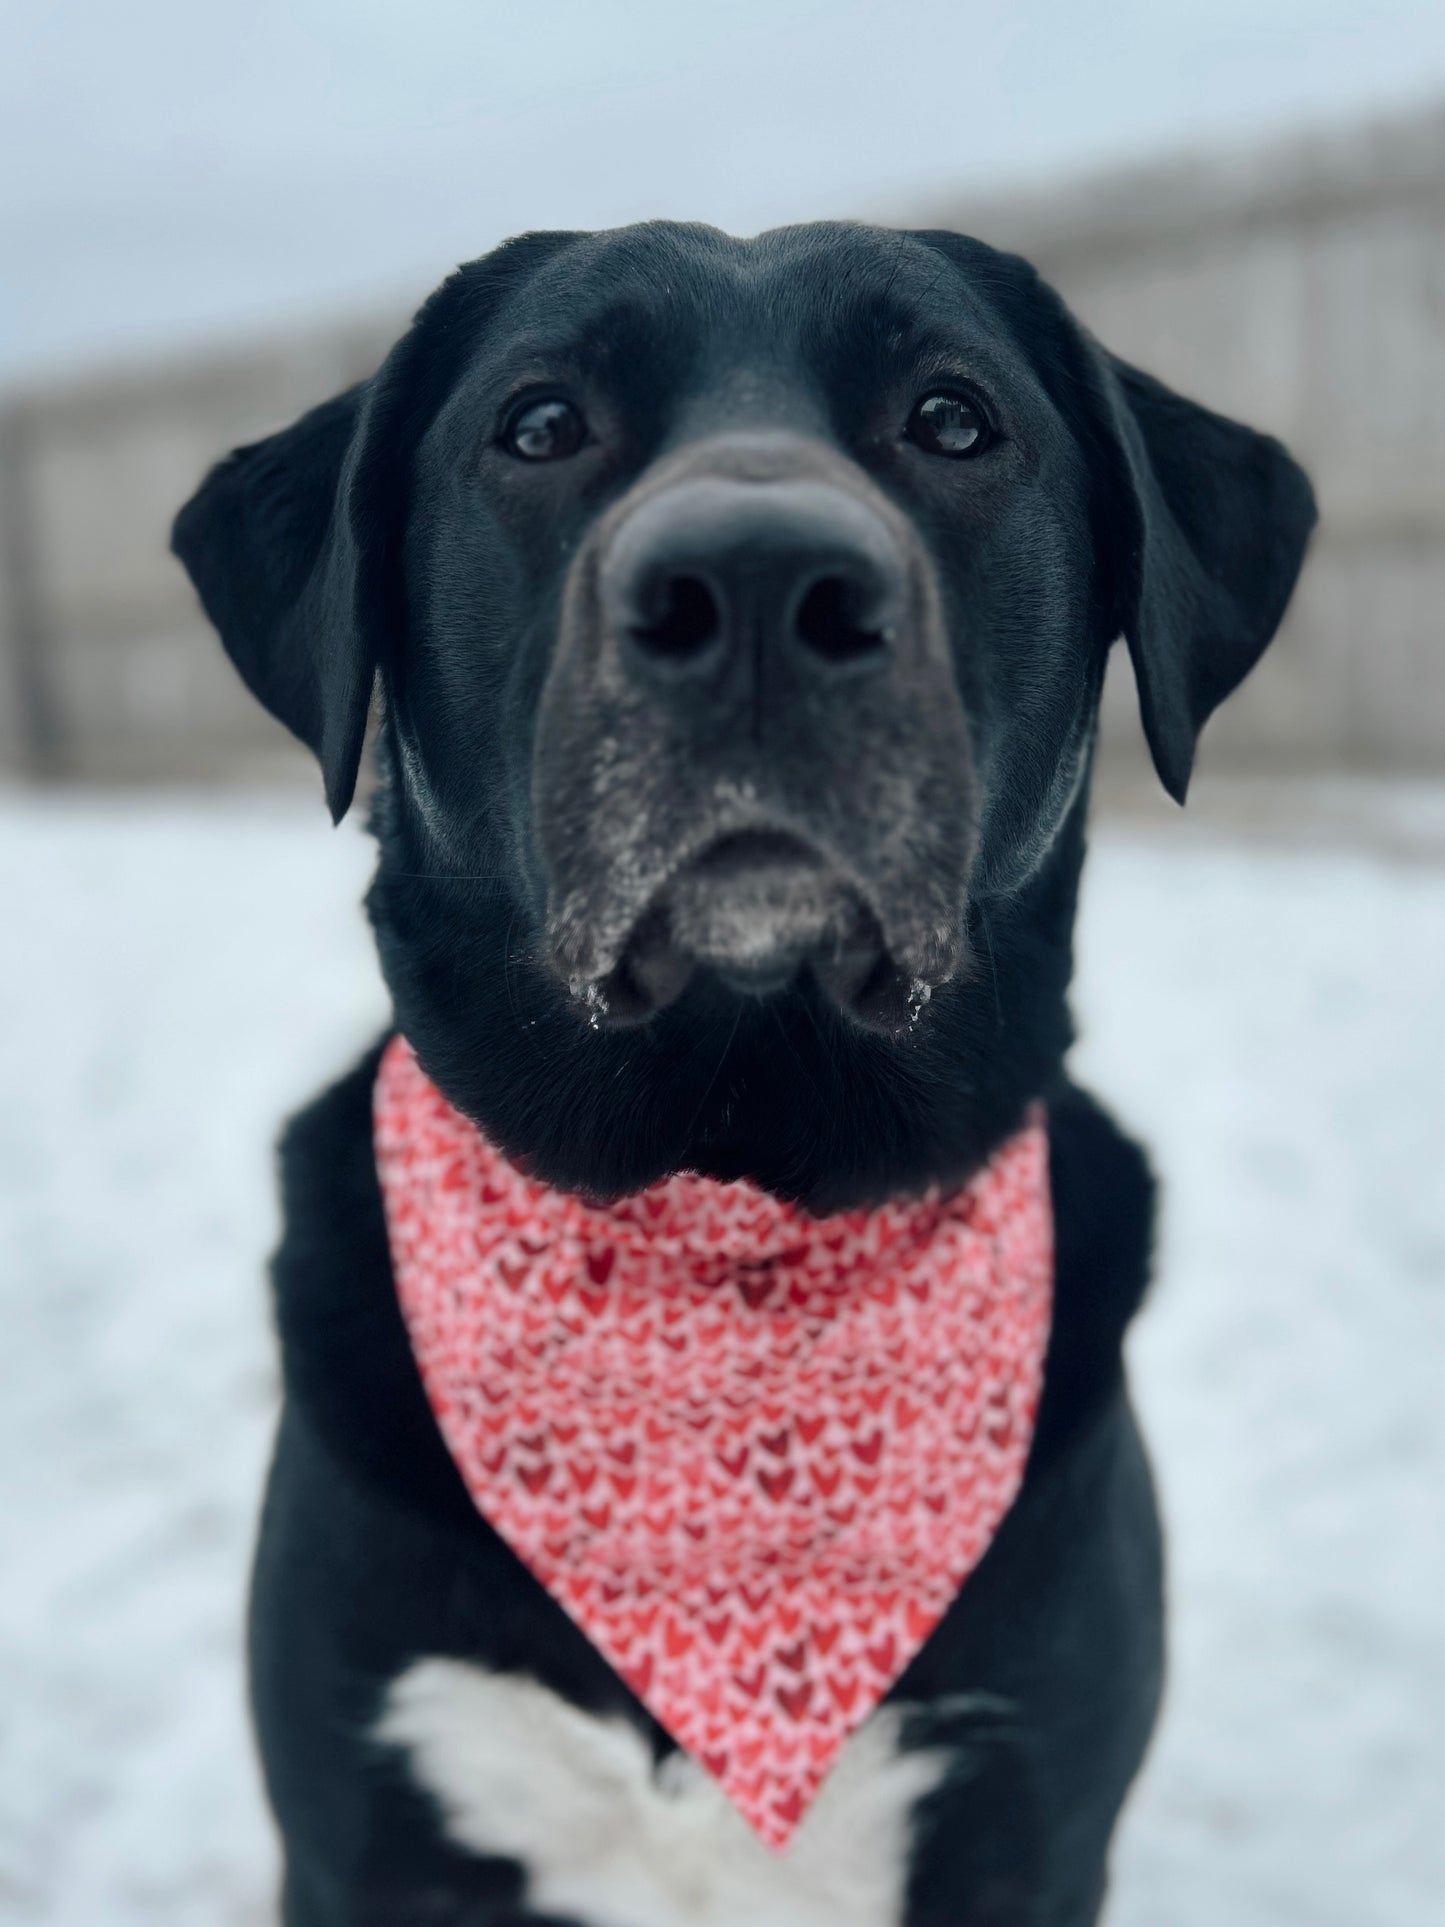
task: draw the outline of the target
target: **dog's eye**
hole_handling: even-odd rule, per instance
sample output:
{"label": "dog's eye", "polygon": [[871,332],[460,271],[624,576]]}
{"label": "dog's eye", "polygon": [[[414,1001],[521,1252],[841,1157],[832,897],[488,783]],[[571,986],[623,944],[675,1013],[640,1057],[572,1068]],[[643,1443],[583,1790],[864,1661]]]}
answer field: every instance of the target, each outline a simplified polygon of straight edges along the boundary
{"label": "dog's eye", "polygon": [[907,433],[914,443],[927,453],[957,458],[980,453],[989,440],[989,426],[980,409],[964,395],[948,392],[938,392],[927,395],[917,403],[909,419]]}
{"label": "dog's eye", "polygon": [[504,444],[511,454],[529,461],[549,461],[571,456],[581,447],[587,436],[586,424],[579,410],[560,397],[529,401],[517,409],[508,422],[503,437]]}

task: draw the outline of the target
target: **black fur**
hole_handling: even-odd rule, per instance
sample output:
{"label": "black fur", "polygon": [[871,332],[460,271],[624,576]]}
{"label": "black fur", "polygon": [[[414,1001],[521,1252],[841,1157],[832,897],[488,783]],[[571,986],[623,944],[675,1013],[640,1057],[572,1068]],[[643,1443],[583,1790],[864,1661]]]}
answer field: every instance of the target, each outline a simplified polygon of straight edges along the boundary
{"label": "black fur", "polygon": [[[912,1867],[908,1923],[1086,1927],[1101,1905],[1109,1833],[1153,1723],[1162,1663],[1158,1535],[1147,1470],[1123,1386],[1120,1341],[1146,1284],[1153,1192],[1142,1156],[1065,1076],[1071,946],[1098,691],[1110,642],[1127,636],[1160,778],[1182,800],[1200,726],[1268,643],[1293,585],[1314,514],[1307,482],[1276,443],[1185,402],[1100,351],[1025,264],[958,237],[819,226],[746,242],[664,224],[611,236],[529,236],[460,271],[432,298],[374,381],[220,466],[177,520],[176,546],[238,667],[261,699],[318,753],[334,813],[350,802],[372,681],[383,695],[372,917],[398,1019],[434,1080],[510,1154],[547,1181],[605,1197],[682,1168],[752,1179],[819,1212],[962,1178],[1043,1098],[1048,1102],[1058,1249],[1055,1322],[1039,1426],[1023,1493],[986,1558],[896,1691],[911,1703],[987,1691],[1012,1710],[960,1736],[962,1769],[926,1803]],[[566,651],[594,647],[578,585],[614,517],[669,470],[763,429],[879,506],[936,595],[968,768],[939,780],[973,839],[956,949],[912,1028],[871,1025],[812,968],[762,998],[701,967],[641,1022],[592,1029],[547,947],[558,882],[537,835],[600,713],[585,681],[562,718],[568,757],[546,760]],[[432,1424],[397,1312],[370,1144],[371,1057],[292,1125],[283,1152],[287,1230],[274,1272],[287,1397],[257,1564],[251,1651],[258,1732],[288,1855],[286,1919],[298,1927],[527,1917],[524,1870],[455,1854],[391,1757],[366,1738],[389,1680],[416,1655],[449,1654],[527,1670],[587,1707],[616,1710],[667,1738],[477,1515]],[[581,390],[603,424],[587,457],[527,474],[497,451],[509,382]],[[1003,423],[996,450],[973,463],[922,463],[896,427],[941,368],[989,391]],[[914,743],[906,673],[890,668],[869,723],[883,757]],[[826,790],[826,745],[801,735],[794,751]],[[665,841],[666,810],[637,833]]]}

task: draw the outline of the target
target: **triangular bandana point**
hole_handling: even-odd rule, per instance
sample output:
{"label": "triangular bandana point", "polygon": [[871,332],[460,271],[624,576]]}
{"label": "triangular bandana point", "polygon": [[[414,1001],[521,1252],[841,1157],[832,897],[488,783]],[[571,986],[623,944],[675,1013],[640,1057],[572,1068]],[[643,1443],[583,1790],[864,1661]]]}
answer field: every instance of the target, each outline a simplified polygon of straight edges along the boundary
{"label": "triangular bandana point", "polygon": [[608,1207],[592,1206],[526,1178],[431,1086],[405,1039],[393,1038],[382,1058],[374,1098],[376,1153],[400,1306],[436,1423],[478,1509],[679,1744],[713,1776],[769,1845],[786,1847],[846,1739],[897,1681],[986,1551],[1022,1482],[1040,1395],[1052,1306],[1053,1254],[1046,1127],[1037,1113],[961,1191],[817,1220],[750,1185],[681,1175]]}

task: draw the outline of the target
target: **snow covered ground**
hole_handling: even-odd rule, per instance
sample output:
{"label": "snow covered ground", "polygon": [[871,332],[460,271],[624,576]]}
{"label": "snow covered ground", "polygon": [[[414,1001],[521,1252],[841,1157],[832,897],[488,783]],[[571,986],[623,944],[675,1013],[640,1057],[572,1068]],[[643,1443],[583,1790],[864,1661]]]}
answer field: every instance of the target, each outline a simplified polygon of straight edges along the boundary
{"label": "snow covered ground", "polygon": [[[1082,921],[1079,1070],[1152,1145],[1168,1184],[1160,1285],[1133,1341],[1133,1372],[1161,1477],[1172,1542],[1174,1663],[1166,1720],[1120,1841],[1111,1927],[1428,1927],[1445,1895],[1445,1121],[1445,866],[1395,855],[1257,848],[1182,825],[1097,835]],[[275,1395],[260,1270],[276,1228],[268,1150],[278,1119],[354,1053],[384,1019],[384,1001],[357,907],[369,861],[364,839],[297,799],[52,799],[0,798],[0,1332],[0,1919],[72,1927],[246,1927],[266,1921],[275,1858],[245,1734],[239,1652],[241,1593]]]}

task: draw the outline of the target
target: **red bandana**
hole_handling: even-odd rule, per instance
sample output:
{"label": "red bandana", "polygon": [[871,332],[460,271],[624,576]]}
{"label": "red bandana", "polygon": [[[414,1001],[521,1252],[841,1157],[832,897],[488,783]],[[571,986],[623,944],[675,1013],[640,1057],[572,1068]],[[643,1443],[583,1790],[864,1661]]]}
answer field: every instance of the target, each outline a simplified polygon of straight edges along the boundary
{"label": "red bandana", "polygon": [[844,1741],[900,1676],[985,1552],[1019,1488],[1033,1432],[1052,1306],[1052,1233],[1045,1126],[1037,1116],[958,1193],[815,1219],[751,1186],[681,1174],[611,1206],[595,1207],[524,1177],[445,1101],[398,1036],[383,1055],[375,1096],[375,1142],[398,1292],[418,1367],[444,1439],[478,1508],[675,1739],[711,1772],[757,1831],[776,1848],[788,1842]]}

